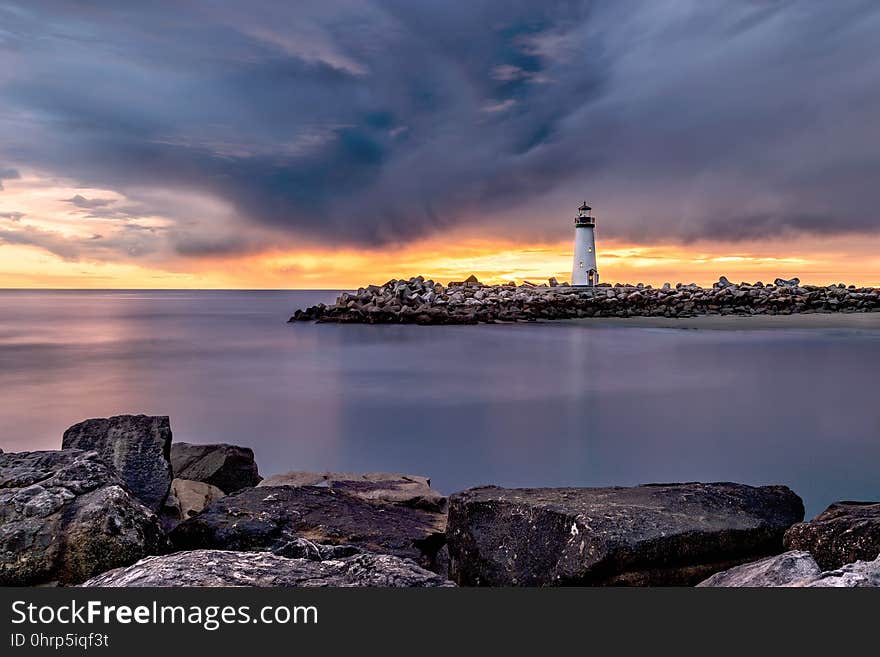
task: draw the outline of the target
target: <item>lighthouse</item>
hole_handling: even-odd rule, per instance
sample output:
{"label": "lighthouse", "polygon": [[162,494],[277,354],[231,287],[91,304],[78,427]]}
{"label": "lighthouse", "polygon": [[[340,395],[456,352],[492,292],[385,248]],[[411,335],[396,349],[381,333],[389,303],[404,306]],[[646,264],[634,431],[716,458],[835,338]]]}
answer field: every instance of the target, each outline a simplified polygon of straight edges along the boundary
{"label": "lighthouse", "polygon": [[572,277],[572,285],[594,287],[599,283],[595,243],[595,219],[592,215],[592,208],[584,202],[578,209],[578,213],[575,219],[575,240]]}

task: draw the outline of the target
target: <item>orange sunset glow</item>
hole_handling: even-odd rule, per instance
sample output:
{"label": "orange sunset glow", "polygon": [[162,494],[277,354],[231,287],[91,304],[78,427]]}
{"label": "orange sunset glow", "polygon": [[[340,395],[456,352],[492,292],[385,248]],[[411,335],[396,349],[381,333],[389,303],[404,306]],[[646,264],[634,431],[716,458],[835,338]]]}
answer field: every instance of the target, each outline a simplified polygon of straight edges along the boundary
{"label": "orange sunset glow", "polygon": [[[274,251],[236,258],[187,260],[168,267],[82,260],[69,261],[33,246],[0,245],[0,286],[16,288],[155,288],[349,289],[419,273],[442,282],[459,280],[472,273],[485,282],[523,281],[544,282],[550,275],[568,281],[571,271],[571,243],[519,244],[473,240],[447,245],[438,240],[427,240],[407,247],[332,251],[318,248],[299,251]],[[606,281],[660,285],[665,282],[695,282],[702,285],[713,283],[721,273],[737,280],[752,281],[799,275],[804,282],[823,284],[844,281],[859,285],[880,284],[880,259],[875,242],[839,239],[835,241],[803,240],[788,245],[768,244],[709,244],[682,246],[603,243],[600,235],[600,262]]]}
{"label": "orange sunset glow", "polygon": [[[462,279],[472,274],[489,283],[527,280],[539,283],[552,276],[563,282],[571,277],[572,239],[530,240],[525,229],[504,240],[487,237],[498,232],[493,226],[449,230],[438,235],[377,247],[330,247],[306,242],[274,246],[272,234],[251,251],[239,254],[186,256],[175,252],[168,243],[173,221],[158,214],[143,213],[133,219],[124,216],[133,201],[109,189],[79,187],[71,181],[30,173],[5,183],[0,210],[0,287],[14,288],[277,289],[347,289],[418,274],[443,282]],[[710,284],[723,274],[732,279],[752,281],[799,276],[806,283],[880,284],[880,237],[851,235],[826,237],[804,235],[747,242],[700,241],[688,244],[622,241],[603,236],[602,226],[615,223],[616,217],[605,215],[600,220],[597,240],[603,281],[653,284],[684,282]],[[161,196],[204,218],[218,235],[239,235],[233,222],[234,211],[214,199],[198,195],[162,192]],[[573,233],[570,216],[561,215],[548,235]],[[256,227],[247,234],[262,236]],[[146,190],[145,197],[161,194]]]}

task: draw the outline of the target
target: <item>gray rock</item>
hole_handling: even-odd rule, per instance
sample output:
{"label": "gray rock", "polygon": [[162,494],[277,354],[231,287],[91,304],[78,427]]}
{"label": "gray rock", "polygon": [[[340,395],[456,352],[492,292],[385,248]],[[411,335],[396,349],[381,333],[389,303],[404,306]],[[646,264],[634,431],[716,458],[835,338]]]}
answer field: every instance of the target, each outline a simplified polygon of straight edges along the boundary
{"label": "gray rock", "polygon": [[454,586],[450,581],[417,566],[414,562],[388,555],[363,554],[345,558],[321,561],[304,559],[290,559],[267,552],[253,552],[206,550],[197,550],[144,559],[133,565],[104,573],[85,582],[83,587],[210,587],[233,586],[262,587],[437,587]]}
{"label": "gray rock", "polygon": [[810,553],[802,551],[790,551],[758,561],[744,564],[716,574],[696,585],[700,587],[776,587],[785,586],[808,580],[813,580],[821,574],[821,569],[816,563]]}
{"label": "gray rock", "polygon": [[324,486],[368,500],[385,502],[440,512],[446,511],[446,497],[430,487],[430,479],[417,475],[382,473],[351,474],[349,473],[292,471],[284,474],[270,476],[261,482],[259,486]]}
{"label": "gray rock", "polygon": [[800,282],[800,278],[794,277],[796,278],[788,279],[777,278],[774,280],[774,284],[778,287],[797,287]]}
{"label": "gray rock", "polygon": [[870,561],[859,561],[845,565],[838,569],[824,572],[818,577],[798,585],[806,587],[880,587],[880,557]]}
{"label": "gray rock", "polygon": [[860,502],[845,501],[832,504],[825,511],[809,522],[796,524],[787,531],[784,540],[785,545],[788,549],[809,551],[824,570],[831,570],[859,560],[871,561],[880,554],[880,502]]}
{"label": "gray rock", "polygon": [[172,482],[171,489],[161,513],[160,518],[163,528],[167,532],[171,531],[180,522],[199,513],[211,503],[225,496],[225,493],[218,488],[207,483],[175,478]]}
{"label": "gray rock", "polygon": [[450,496],[447,534],[451,579],[462,585],[693,585],[713,573],[747,561],[782,551],[782,536],[787,528],[804,517],[802,500],[785,486],[753,487],[734,483],[655,484],[628,488],[505,489],[492,486],[472,489]]}
{"label": "gray rock", "polygon": [[292,558],[316,560],[338,559],[364,553],[363,549],[356,546],[343,544],[338,545],[318,543],[302,538],[297,538],[273,548],[272,553],[281,556]]}
{"label": "gray rock", "polygon": [[295,539],[303,538],[316,543],[353,545],[363,549],[417,560],[423,566],[432,567],[445,540],[445,515],[408,507],[371,501],[326,487],[260,486],[235,493],[213,503],[200,513],[178,525],[170,535],[176,549],[188,550],[207,548],[238,550],[278,550]]}
{"label": "gray rock", "polygon": [[226,444],[192,444],[181,442],[172,444],[170,457],[175,477],[202,482],[215,486],[227,494],[245,488],[256,486],[261,480],[253,452],[250,448]]}
{"label": "gray rock", "polygon": [[117,472],[94,452],[72,450],[9,453],[0,455],[0,586],[36,585],[52,583],[75,584],[103,571],[132,563],[145,556],[164,549],[165,541],[156,516],[127,491]]}
{"label": "gray rock", "polygon": [[72,448],[97,451],[102,458],[114,467],[131,492],[146,506],[156,513],[161,509],[170,489],[172,474],[169,456],[172,438],[168,416],[123,415],[107,418],[90,419],[72,426],[63,433],[62,449]]}
{"label": "gray rock", "polygon": [[756,562],[745,564],[717,574],[697,585],[701,587],[837,587],[845,588],[862,587],[880,587],[880,557],[872,561],[858,561],[845,565],[838,569],[822,572],[810,553],[802,551],[791,551]]}

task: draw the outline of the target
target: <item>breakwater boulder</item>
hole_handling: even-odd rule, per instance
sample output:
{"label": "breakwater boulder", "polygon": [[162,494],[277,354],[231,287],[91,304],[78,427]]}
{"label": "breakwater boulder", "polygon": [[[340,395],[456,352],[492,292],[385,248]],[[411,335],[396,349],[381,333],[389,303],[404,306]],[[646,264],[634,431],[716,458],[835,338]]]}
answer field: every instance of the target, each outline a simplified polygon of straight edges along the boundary
{"label": "breakwater boulder", "polygon": [[699,583],[697,587],[776,587],[787,586],[817,578],[822,571],[810,553],[803,551],[790,551],[754,562],[743,564],[718,573]]}
{"label": "breakwater boulder", "polygon": [[811,521],[794,525],[787,532],[784,539],[785,545],[789,550],[805,550],[810,552],[823,569],[831,570],[859,560],[873,561],[880,553],[880,502],[860,502],[844,501],[833,504]]}
{"label": "breakwater boulder", "polygon": [[694,585],[709,575],[738,564],[783,551],[782,538],[786,530],[804,517],[802,500],[784,485],[755,487],[731,483],[648,484],[638,487],[511,489],[483,486],[450,496],[447,536],[451,579],[460,585],[504,586],[587,585]]}
{"label": "breakwater boulder", "polygon": [[213,502],[225,496],[224,492],[218,488],[203,482],[176,478],[172,481],[171,490],[159,515],[164,531],[169,532],[181,522],[197,514]]}
{"label": "breakwater boulder", "polygon": [[805,587],[817,588],[818,587],[833,587],[837,588],[848,587],[880,587],[880,556],[871,561],[857,561],[843,566],[837,569],[826,571],[813,580],[809,580],[801,585]]}
{"label": "breakwater boulder", "polygon": [[38,451],[0,454],[0,586],[38,585],[54,583],[75,584],[106,570],[130,564],[147,555],[156,553],[165,548],[165,539],[155,514],[130,493],[114,468],[106,463],[97,452],[68,449],[59,451]]}
{"label": "breakwater boulder", "polygon": [[842,566],[834,570],[822,571],[810,553],[802,551],[790,551],[782,554],[752,563],[744,564],[716,574],[696,586],[703,587],[824,587],[846,588],[880,587],[880,557],[871,561],[856,561]]}
{"label": "breakwater boulder", "polygon": [[225,493],[231,493],[241,489],[256,486],[261,480],[253,451],[249,448],[226,444],[192,444],[178,441],[171,446],[170,457],[175,477],[201,482],[215,486]]}
{"label": "breakwater boulder", "polygon": [[692,284],[665,285],[659,288],[642,285],[604,284],[593,288],[575,287],[564,284],[485,285],[473,278],[446,286],[420,276],[404,280],[392,280],[382,285],[372,285],[339,295],[334,305],[321,304],[295,312],[289,321],[360,323],[472,324],[600,317],[693,317],[699,315],[786,315],[796,313],[866,312],[880,311],[880,289],[841,284],[826,286],[802,285],[798,279],[776,279],[775,283],[733,283],[723,277],[709,289]]}
{"label": "breakwater boulder", "polygon": [[270,551],[282,554],[289,553],[289,543],[304,539],[320,544],[350,545],[369,551],[414,559],[424,567],[436,568],[438,555],[445,542],[446,515],[408,506],[372,501],[327,487],[307,486],[260,486],[232,494],[212,503],[201,512],[178,525],[169,535],[174,546],[177,550],[214,549]]}
{"label": "breakwater boulder", "polygon": [[172,475],[170,452],[172,437],[168,416],[121,415],[112,417],[86,420],[70,427],[63,434],[62,449],[94,450],[116,470],[131,492],[139,498],[143,504],[155,512],[160,511],[170,490]]}
{"label": "breakwater boulder", "polygon": [[110,571],[88,580],[81,586],[88,587],[163,587],[186,586],[212,587],[229,586],[264,587],[446,587],[454,585],[441,576],[421,568],[412,561],[388,555],[363,554],[337,559],[291,559],[268,552],[254,552],[207,550],[195,550],[144,559],[131,566]]}
{"label": "breakwater boulder", "polygon": [[404,474],[377,473],[354,474],[350,473],[292,471],[287,473],[271,476],[261,482],[259,486],[324,486],[366,500],[384,502],[436,512],[445,512],[447,498],[430,487],[430,479],[424,476]]}

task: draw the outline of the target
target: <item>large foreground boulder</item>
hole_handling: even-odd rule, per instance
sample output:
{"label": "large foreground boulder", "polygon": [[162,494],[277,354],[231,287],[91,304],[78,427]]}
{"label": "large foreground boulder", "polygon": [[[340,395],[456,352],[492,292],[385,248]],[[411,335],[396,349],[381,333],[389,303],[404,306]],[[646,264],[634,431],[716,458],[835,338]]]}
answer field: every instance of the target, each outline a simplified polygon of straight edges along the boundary
{"label": "large foreground boulder", "polygon": [[743,564],[716,574],[696,585],[699,587],[780,587],[815,579],[821,574],[821,569],[808,551],[791,551],[754,562]]}
{"label": "large foreground boulder", "polygon": [[880,553],[880,502],[860,502],[844,501],[833,504],[810,522],[796,524],[788,530],[784,538],[785,547],[791,550],[808,550],[824,570],[831,570],[859,560],[873,561]]}
{"label": "large foreground boulder", "polygon": [[165,540],[155,515],[127,491],[117,473],[94,452],[63,450],[0,454],[0,585],[75,584],[106,570],[130,564],[165,547]]}
{"label": "large foreground boulder", "polygon": [[691,585],[724,568],[782,551],[782,536],[787,528],[804,517],[802,500],[785,486],[754,487],[733,483],[654,484],[628,488],[507,489],[495,487],[474,488],[451,496],[447,536],[451,578],[461,585]]}
{"label": "large foreground boulder", "polygon": [[224,586],[273,587],[431,587],[454,586],[451,582],[418,566],[412,561],[387,555],[363,554],[341,559],[326,560],[290,559],[267,552],[252,552],[209,550],[198,550],[157,557],[149,557],[129,567],[116,569],[93,578],[82,584],[87,587],[156,587],[189,586],[209,587]]}
{"label": "large foreground boulder", "polygon": [[803,551],[790,551],[785,553],[756,562],[741,565],[714,575],[697,585],[701,587],[880,587],[880,557],[872,561],[859,561],[845,565],[838,569],[822,572],[810,553]]}
{"label": "large foreground boulder", "polygon": [[325,486],[363,499],[384,502],[439,512],[444,512],[446,505],[446,497],[430,487],[430,479],[420,475],[377,473],[353,474],[348,473],[291,471],[284,474],[270,476],[261,482],[259,486]]}
{"label": "large foreground boulder", "polygon": [[249,448],[226,444],[191,444],[182,442],[173,444],[171,448],[171,461],[175,477],[212,484],[227,494],[245,488],[256,486],[261,480],[254,457],[253,451]]}
{"label": "large foreground boulder", "polygon": [[172,437],[168,416],[122,415],[108,418],[90,419],[72,426],[63,433],[62,449],[73,449],[93,450],[114,467],[131,492],[146,506],[156,513],[160,510],[168,494],[172,479],[170,452]]}
{"label": "large foreground boulder", "polygon": [[181,523],[170,535],[176,549],[187,550],[207,548],[234,550],[250,550],[283,552],[289,542],[302,538],[317,543],[354,545],[363,549],[413,559],[426,567],[435,567],[437,554],[444,542],[445,516],[418,509],[369,501],[328,488],[279,486],[245,489],[213,503],[199,514]]}

